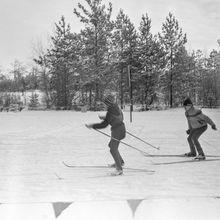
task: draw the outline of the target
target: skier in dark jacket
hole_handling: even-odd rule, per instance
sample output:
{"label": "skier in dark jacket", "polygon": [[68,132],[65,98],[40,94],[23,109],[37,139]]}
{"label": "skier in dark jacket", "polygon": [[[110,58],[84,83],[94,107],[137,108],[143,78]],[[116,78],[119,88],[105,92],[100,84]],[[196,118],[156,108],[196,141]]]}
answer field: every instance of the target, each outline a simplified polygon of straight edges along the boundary
{"label": "skier in dark jacket", "polygon": [[194,159],[205,160],[205,155],[201,146],[198,140],[201,135],[206,131],[208,126],[206,125],[209,124],[212,128],[213,130],[217,130],[216,126],[212,120],[209,117],[202,113],[202,111],[194,107],[192,101],[188,98],[184,101],[183,105],[185,109],[185,115],[187,119],[188,125],[188,130],[186,131],[188,135],[189,135],[187,139],[190,147],[190,152],[185,154],[185,156],[192,157],[196,156],[196,149],[198,153],[198,156]]}
{"label": "skier in dark jacket", "polygon": [[123,171],[122,167],[124,164],[124,162],[120,154],[118,149],[120,141],[121,140],[125,138],[126,132],[125,125],[123,121],[123,114],[121,110],[117,104],[115,103],[114,98],[112,95],[108,95],[104,100],[104,102],[107,107],[107,111],[106,116],[100,116],[98,117],[102,120],[100,123],[90,124],[86,124],[86,127],[89,128],[98,129],[102,129],[108,126],[109,124],[111,127],[111,137],[112,137],[108,145],[110,149],[110,152],[115,162],[114,164],[110,165],[110,167],[114,167],[116,168],[115,172],[112,173],[112,175],[122,175]]}

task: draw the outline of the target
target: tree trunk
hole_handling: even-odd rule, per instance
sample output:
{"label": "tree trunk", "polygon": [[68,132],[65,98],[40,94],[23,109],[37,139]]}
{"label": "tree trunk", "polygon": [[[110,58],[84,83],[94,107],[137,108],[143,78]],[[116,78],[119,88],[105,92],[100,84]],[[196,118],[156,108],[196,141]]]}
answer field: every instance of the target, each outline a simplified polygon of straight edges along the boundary
{"label": "tree trunk", "polygon": [[170,70],[170,108],[174,107],[173,106],[173,60],[172,55],[173,57],[172,48],[171,50],[171,54],[170,61],[171,65]]}
{"label": "tree trunk", "polygon": [[120,95],[121,109],[123,109],[123,104],[124,106],[123,97],[124,99],[123,95],[124,97],[123,90],[123,68],[121,69],[120,78]]}

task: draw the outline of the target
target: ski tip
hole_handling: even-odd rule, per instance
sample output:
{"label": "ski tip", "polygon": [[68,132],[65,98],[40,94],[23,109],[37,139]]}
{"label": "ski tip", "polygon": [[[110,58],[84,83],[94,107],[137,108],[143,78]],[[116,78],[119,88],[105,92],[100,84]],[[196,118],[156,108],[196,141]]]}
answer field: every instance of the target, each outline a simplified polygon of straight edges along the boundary
{"label": "ski tip", "polygon": [[123,173],[118,174],[112,173],[108,173],[108,175],[114,177],[119,176],[123,176],[125,174]]}
{"label": "ski tip", "polygon": [[62,160],[62,164],[66,166],[67,167],[71,167],[63,161]]}

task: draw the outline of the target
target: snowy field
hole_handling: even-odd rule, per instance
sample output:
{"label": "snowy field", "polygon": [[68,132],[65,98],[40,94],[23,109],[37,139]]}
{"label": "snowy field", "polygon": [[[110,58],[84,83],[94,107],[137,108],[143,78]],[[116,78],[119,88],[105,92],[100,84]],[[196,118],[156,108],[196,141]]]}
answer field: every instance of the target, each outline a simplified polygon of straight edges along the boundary
{"label": "snowy field", "polygon": [[[129,112],[124,113],[127,130],[128,131],[161,149],[157,150],[128,135],[123,141],[154,156],[144,156],[140,152],[121,144],[120,151],[125,161],[124,176],[112,177],[108,175],[112,169],[103,166],[113,163],[108,146],[109,138],[94,130],[85,128],[85,123],[98,122],[98,115],[104,112],[90,112],[48,111],[37,112],[33,111],[13,112],[0,112],[0,220],[7,220],[12,219],[27,220],[75,219],[80,220],[110,220],[151,219],[195,219],[220,219],[220,109],[203,109],[204,113],[211,117],[219,130],[215,131],[209,128],[201,138],[200,142],[207,157],[207,161],[197,162],[192,162],[192,158],[177,157],[171,156],[182,154],[189,151],[186,132],[187,124],[183,108],[163,111],[133,112],[133,122],[130,124]],[[63,162],[77,167],[71,168],[64,166]],[[103,132],[110,134],[110,127],[103,130]]]}

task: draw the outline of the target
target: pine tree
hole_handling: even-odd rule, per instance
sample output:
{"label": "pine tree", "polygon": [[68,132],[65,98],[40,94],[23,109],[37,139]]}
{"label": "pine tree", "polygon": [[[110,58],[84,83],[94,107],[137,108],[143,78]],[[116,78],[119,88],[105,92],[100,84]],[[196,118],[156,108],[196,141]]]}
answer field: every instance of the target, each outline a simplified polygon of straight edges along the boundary
{"label": "pine tree", "polygon": [[87,7],[82,5],[81,3],[78,3],[78,9],[74,8],[74,12],[80,20],[81,22],[85,24],[85,28],[81,32],[81,39],[83,46],[81,53],[81,59],[83,60],[81,70],[84,76],[84,79],[88,82],[85,82],[85,86],[89,89],[89,100],[90,106],[98,101],[102,96],[105,89],[105,85],[109,80],[110,69],[111,69],[109,57],[110,57],[110,41],[111,31],[113,27],[113,24],[111,20],[112,6],[110,2],[107,9],[102,3],[102,0],[85,0]]}
{"label": "pine tree", "polygon": [[147,105],[145,106],[150,105],[159,89],[158,86],[158,79],[159,74],[164,66],[164,54],[157,39],[152,35],[151,30],[151,20],[148,16],[146,13],[146,15],[142,15],[142,19],[139,28],[138,54],[138,59],[139,65],[138,70],[139,74],[138,75],[139,80],[138,78],[139,92],[140,90],[139,95],[139,99],[141,103]]}
{"label": "pine tree", "polygon": [[175,93],[175,91],[173,91],[173,89],[175,82],[175,77],[178,73],[174,73],[174,66],[176,65],[175,60],[175,58],[177,54],[182,48],[187,41],[186,36],[187,35],[182,33],[182,28],[179,27],[179,24],[175,17],[170,13],[169,14],[167,18],[166,16],[166,21],[162,26],[162,31],[161,35],[160,32],[158,35],[164,50],[166,52],[167,68],[166,66],[167,70],[165,73],[167,86],[166,84],[167,89],[169,92],[169,101],[170,107],[173,107],[173,93]]}
{"label": "pine tree", "polygon": [[175,64],[173,68],[173,72],[175,75],[175,83],[173,83],[173,89],[175,92],[173,95],[173,100],[175,100],[173,104],[176,106],[180,105],[187,96],[191,97],[191,99],[195,99],[196,101],[196,95],[198,90],[197,88],[199,80],[195,71],[195,64],[194,55],[190,56],[186,50],[184,46],[176,53],[174,60]]}
{"label": "pine tree", "polygon": [[202,85],[203,77],[206,71],[204,67],[205,67],[206,60],[203,57],[202,51],[198,50],[197,51],[192,53],[192,60],[193,58],[192,64],[192,68],[193,70],[187,74],[186,78],[187,86],[186,85],[187,91],[184,93],[187,94],[192,99],[195,104],[200,105],[202,102]]}
{"label": "pine tree", "polygon": [[130,20],[128,16],[122,11],[124,10],[120,10],[116,18],[116,20],[114,26],[115,26],[113,38],[113,43],[114,49],[116,54],[115,55],[117,60],[117,64],[116,68],[118,72],[119,91],[121,104],[121,108],[123,108],[124,104],[124,99],[129,99],[128,97],[129,93],[128,76],[128,65],[130,68],[132,78],[131,80],[134,85],[134,83],[136,78],[135,73],[136,66],[137,62],[137,56],[136,58],[137,52],[137,34],[134,25]]}
{"label": "pine tree", "polygon": [[65,18],[62,16],[59,22],[55,24],[55,28],[56,27],[54,36],[51,36],[52,43],[52,47],[48,50],[45,57],[46,61],[42,60],[46,63],[50,70],[49,75],[50,73],[50,81],[51,87],[55,92],[56,101],[56,105],[59,109],[61,107],[64,108],[70,108],[72,101],[72,96],[71,87],[74,83],[72,79],[74,76],[74,72],[77,62],[77,52],[76,47],[77,43],[75,39],[75,35],[70,32],[70,25],[65,23]]}
{"label": "pine tree", "polygon": [[207,60],[207,68],[208,70],[207,75],[206,75],[204,84],[205,86],[204,90],[206,91],[206,94],[204,93],[206,96],[206,102],[210,107],[217,106],[219,97],[219,90],[220,90],[219,86],[220,70],[219,72],[220,62],[220,54],[217,50],[213,50],[210,54],[208,59]]}

